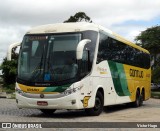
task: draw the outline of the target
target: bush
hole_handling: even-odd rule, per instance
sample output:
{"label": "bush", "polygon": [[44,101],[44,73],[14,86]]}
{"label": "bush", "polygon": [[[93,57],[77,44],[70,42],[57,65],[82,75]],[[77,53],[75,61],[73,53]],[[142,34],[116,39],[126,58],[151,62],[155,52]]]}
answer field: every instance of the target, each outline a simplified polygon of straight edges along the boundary
{"label": "bush", "polygon": [[17,70],[17,60],[13,60],[9,61],[5,58],[3,60],[2,66],[1,64],[0,68],[2,71],[2,76],[4,84],[5,85],[7,85],[14,84],[16,80]]}
{"label": "bush", "polygon": [[152,81],[156,83],[159,83],[160,81],[160,66],[157,66],[156,68],[152,70]]}

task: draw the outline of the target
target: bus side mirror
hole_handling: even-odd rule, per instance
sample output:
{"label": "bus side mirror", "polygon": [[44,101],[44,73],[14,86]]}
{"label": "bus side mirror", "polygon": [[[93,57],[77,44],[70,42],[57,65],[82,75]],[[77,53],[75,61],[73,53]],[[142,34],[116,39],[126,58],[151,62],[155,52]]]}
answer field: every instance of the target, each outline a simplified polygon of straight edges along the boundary
{"label": "bus side mirror", "polygon": [[77,60],[78,60],[82,59],[83,51],[84,47],[86,44],[91,42],[91,40],[89,39],[83,39],[85,40],[81,40],[78,44],[76,52],[76,56]]}
{"label": "bus side mirror", "polygon": [[7,53],[7,60],[10,61],[11,61],[12,49],[17,46],[20,46],[21,43],[19,42],[15,43],[14,43],[9,46]]}

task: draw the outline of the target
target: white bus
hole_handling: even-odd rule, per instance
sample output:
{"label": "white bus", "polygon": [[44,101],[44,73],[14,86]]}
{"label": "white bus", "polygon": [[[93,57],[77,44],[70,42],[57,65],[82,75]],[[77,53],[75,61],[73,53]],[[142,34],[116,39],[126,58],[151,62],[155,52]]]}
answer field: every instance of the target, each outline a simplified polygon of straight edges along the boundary
{"label": "white bus", "polygon": [[[143,101],[150,98],[151,71],[150,66],[150,56],[148,51],[126,40],[109,30],[101,26],[91,23],[85,23],[63,23],[46,25],[33,28],[26,33],[21,44],[18,65],[18,73],[16,85],[16,100],[18,108],[34,108],[39,109],[46,114],[51,114],[58,109],[84,109],[88,115],[99,115],[103,110],[103,106],[114,105],[124,103],[131,103],[137,107],[142,105]],[[8,57],[10,60],[10,51]],[[15,45],[13,44],[9,50]]]}

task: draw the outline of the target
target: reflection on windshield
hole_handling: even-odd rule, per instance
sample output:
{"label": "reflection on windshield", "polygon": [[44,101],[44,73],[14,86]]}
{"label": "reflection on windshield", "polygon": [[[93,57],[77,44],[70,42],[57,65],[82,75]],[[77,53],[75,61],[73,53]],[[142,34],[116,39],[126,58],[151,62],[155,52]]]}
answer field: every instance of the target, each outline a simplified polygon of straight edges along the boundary
{"label": "reflection on windshield", "polygon": [[22,48],[20,54],[18,72],[18,77],[19,79],[33,82],[48,82],[61,81],[74,78],[77,74],[78,68],[76,60],[76,49],[79,42],[81,38],[81,34],[68,34],[64,35],[54,35],[46,36],[42,35],[38,36],[37,35],[31,36],[32,35],[25,36],[22,44]]}

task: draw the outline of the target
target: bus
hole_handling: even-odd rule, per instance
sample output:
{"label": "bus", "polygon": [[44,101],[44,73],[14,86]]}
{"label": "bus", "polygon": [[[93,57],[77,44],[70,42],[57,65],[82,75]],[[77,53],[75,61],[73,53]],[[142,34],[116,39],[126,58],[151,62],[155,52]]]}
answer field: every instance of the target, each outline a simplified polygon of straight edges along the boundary
{"label": "bus", "polygon": [[[53,114],[58,109],[84,109],[88,115],[96,116],[101,114],[104,106],[108,106],[126,103],[129,103],[137,108],[142,105],[144,101],[150,99],[151,89],[150,90],[151,80],[150,53],[146,50],[132,43],[113,32],[99,25],[94,24],[92,23],[78,22],[76,23],[61,23],[46,25],[35,27],[28,31],[24,36],[23,40],[20,44],[20,50],[18,62],[18,72],[15,90],[16,92],[16,100],[18,108],[31,108],[40,109],[45,114]],[[8,54],[8,58],[11,59],[11,53],[9,50]],[[11,45],[10,50],[14,47],[17,43]]]}

